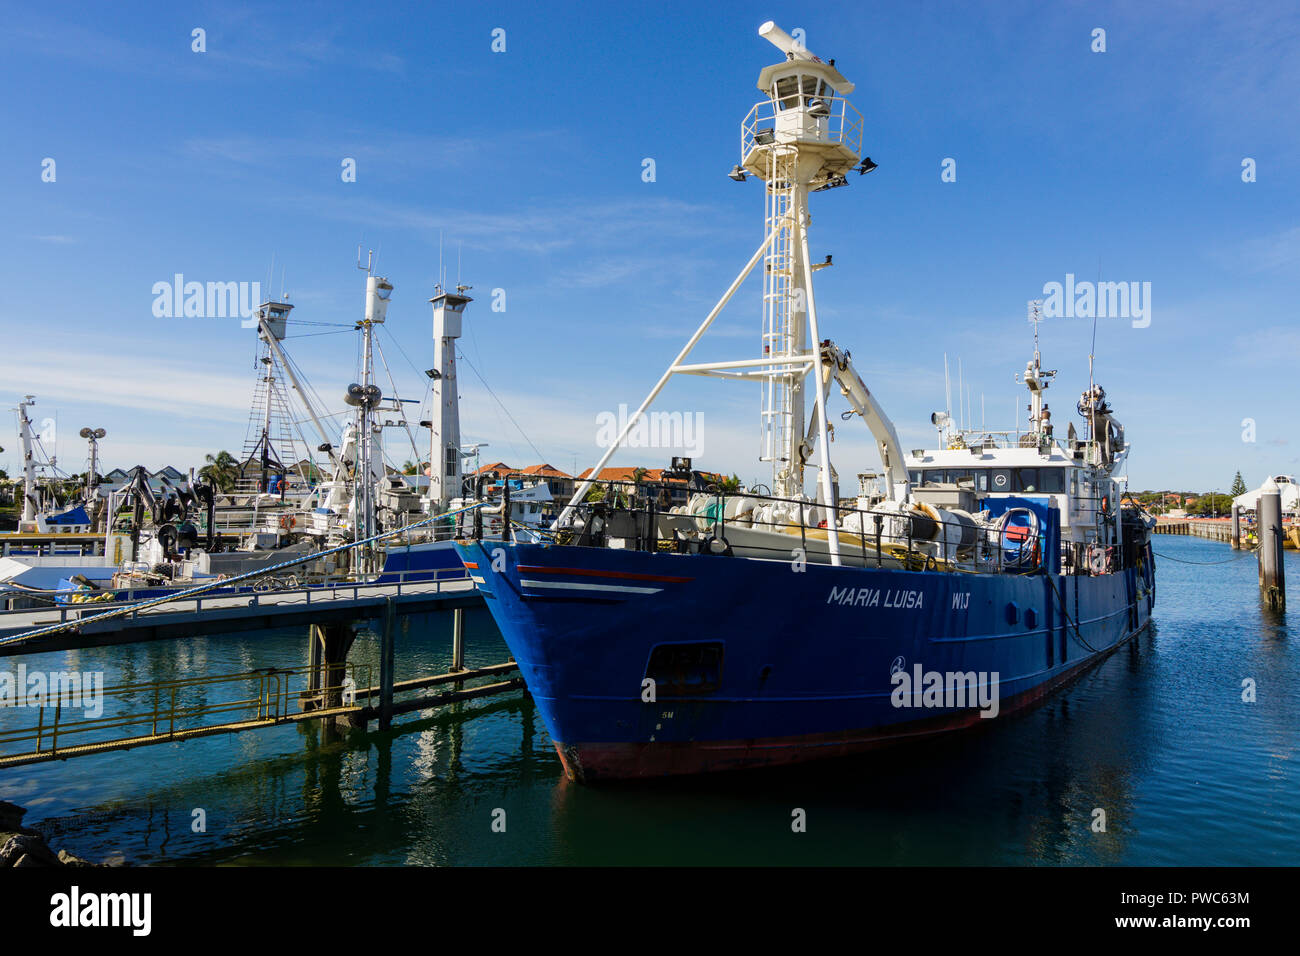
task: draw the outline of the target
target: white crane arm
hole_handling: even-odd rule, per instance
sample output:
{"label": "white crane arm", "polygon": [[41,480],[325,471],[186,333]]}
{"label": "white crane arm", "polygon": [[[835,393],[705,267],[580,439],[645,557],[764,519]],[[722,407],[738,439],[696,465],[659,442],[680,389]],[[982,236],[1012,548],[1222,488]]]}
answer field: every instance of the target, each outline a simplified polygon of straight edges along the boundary
{"label": "white crane arm", "polygon": [[834,377],[853,411],[861,416],[875,438],[888,481],[888,497],[894,501],[905,502],[910,494],[910,483],[900,442],[892,423],[854,368],[850,356],[828,339],[820,345],[824,379],[827,374]]}

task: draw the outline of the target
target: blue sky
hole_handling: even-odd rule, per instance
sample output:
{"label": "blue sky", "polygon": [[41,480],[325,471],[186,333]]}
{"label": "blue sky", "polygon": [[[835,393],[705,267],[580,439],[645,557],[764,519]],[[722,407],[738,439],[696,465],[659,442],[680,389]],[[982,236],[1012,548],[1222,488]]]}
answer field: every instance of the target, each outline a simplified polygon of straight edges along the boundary
{"label": "blue sky", "polygon": [[[850,351],[910,449],[933,439],[928,413],[943,406],[943,353],[963,374],[989,428],[1010,428],[1021,393],[1013,381],[1033,344],[1024,303],[1063,279],[1151,282],[1151,325],[1098,319],[1097,371],[1134,446],[1129,466],[1133,487],[1225,488],[1238,468],[1252,486],[1268,472],[1299,472],[1297,276],[1300,271],[1300,16],[1293,4],[1189,3],[1150,5],[994,2],[894,4],[340,4],[103,4],[1,7],[0,192],[0,376],[6,408],[30,392],[57,422],[60,465],[82,471],[81,425],[105,426],[104,466],[200,464],[204,452],[242,448],[253,384],[254,335],[235,319],[155,318],[152,285],[180,273],[196,281],[260,281],[289,291],[297,319],[346,324],[360,316],[365,278],[355,267],[358,244],[378,251],[378,270],[396,286],[383,343],[401,394],[422,397],[441,235],[446,275],[475,286],[463,344],[462,399],[465,438],[490,443],[484,454],[521,467],[542,457],[566,471],[595,461],[598,413],[637,403],[763,237],[761,186],[728,180],[759,70],[779,58],[755,30],[764,19],[805,31],[807,45],[858,85],[851,99],[865,117],[865,150],[881,168],[813,200],[813,257],[834,253],[835,267],[817,273],[822,330]],[[757,388],[681,379],[656,407],[704,414],[704,466],[759,480]],[[330,325],[302,326],[286,344],[334,411],[356,365],[353,334]],[[1061,371],[1049,399],[1062,432],[1086,379],[1092,321],[1060,318],[1041,325],[1046,364]],[[750,357],[759,348],[759,287],[751,281],[733,300],[699,357]],[[842,422],[832,451],[842,477],[877,465],[865,427]],[[0,434],[0,466],[14,473],[20,464],[11,416]],[[614,460],[658,466],[670,452],[639,451]],[[941,182],[941,162],[956,159],[957,182]],[[206,53],[191,51],[193,28],[206,30]],[[343,158],[356,159],[356,182],[341,181]],[[1106,29],[1106,52],[1091,52],[1093,29]],[[491,289],[505,289],[505,312],[491,311]],[[1257,163],[1257,182],[1241,181],[1245,157]],[[506,52],[491,51],[493,29],[505,29]],[[55,159],[56,181],[42,182],[43,159]],[[642,181],[643,159],[655,160],[655,182]],[[393,436],[392,458],[411,457]]]}

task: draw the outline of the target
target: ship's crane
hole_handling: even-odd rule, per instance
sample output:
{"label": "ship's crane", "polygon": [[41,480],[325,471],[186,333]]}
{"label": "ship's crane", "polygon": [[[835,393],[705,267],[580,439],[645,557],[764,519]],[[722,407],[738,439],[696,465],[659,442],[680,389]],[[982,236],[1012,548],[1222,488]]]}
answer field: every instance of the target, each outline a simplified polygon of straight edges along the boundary
{"label": "ship's crane", "polygon": [[850,355],[830,340],[821,342],[822,388],[824,392],[833,376],[854,413],[862,417],[875,439],[888,482],[888,498],[901,503],[906,502],[910,494],[910,483],[900,442],[893,424],[854,368]]}

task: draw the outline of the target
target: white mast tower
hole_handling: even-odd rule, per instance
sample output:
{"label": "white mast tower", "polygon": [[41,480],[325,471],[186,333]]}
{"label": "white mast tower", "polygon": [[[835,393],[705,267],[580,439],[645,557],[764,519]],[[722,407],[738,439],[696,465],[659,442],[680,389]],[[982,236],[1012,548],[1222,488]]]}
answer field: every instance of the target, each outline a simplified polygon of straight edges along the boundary
{"label": "white mast tower", "polygon": [[37,443],[33,432],[31,420],[28,416],[27,409],[35,404],[35,397],[27,394],[18,406],[19,434],[22,445],[24,460],[24,498],[21,520],[19,531],[35,531],[35,525],[38,489],[37,476],[37,463],[35,459],[35,447]]}
{"label": "white mast tower", "polygon": [[[387,279],[373,274],[373,252],[366,266],[357,266],[367,272],[367,285],[364,317],[357,325],[362,333],[361,382],[350,385],[344,401],[357,409],[355,428],[355,468],[353,474],[352,523],[355,540],[368,539],[376,533],[377,484],[385,475],[379,431],[383,427],[376,416],[382,399],[382,391],[373,381],[373,355],[372,348],[374,328],[384,323],[393,286]],[[358,556],[357,571],[364,573],[373,570],[373,545],[366,545]],[[345,458],[348,443],[345,437]]]}
{"label": "white mast tower", "polygon": [[[762,460],[772,463],[772,495],[781,498],[804,499],[804,472],[816,439],[821,500],[833,504],[834,495],[828,451],[829,430],[825,413],[825,387],[815,389],[813,425],[805,433],[808,375],[821,366],[820,341],[811,273],[831,263],[811,264],[808,240],[808,193],[846,185],[848,171],[868,172],[876,167],[868,158],[859,163],[863,117],[845,98],[855,87],[828,62],[822,61],[769,20],[757,32],[784,53],[786,59],[762,70],[756,87],[768,97],[753,107],[741,126],[741,162],[730,171],[731,179],[743,181],[752,174],[765,182],[766,238],[590,474],[598,475],[673,374],[693,374],[762,384]],[[709,327],[759,261],[764,261],[762,357],[701,364],[684,362]],[[574,504],[582,501],[592,482],[588,479],[579,486],[558,522],[565,522]],[[832,529],[829,540],[833,556],[838,554],[838,540]],[[795,520],[803,521],[799,505],[788,506]]]}
{"label": "white mast tower", "polygon": [[[805,435],[805,381],[819,354],[809,348],[809,333],[820,343],[811,273],[824,265],[811,265],[808,240],[808,193],[846,184],[845,175],[858,161],[862,127],[861,116],[844,99],[855,87],[830,64],[824,63],[769,20],[758,33],[787,55],[786,61],[763,69],[756,85],[769,97],[755,106],[742,126],[742,163],[733,175],[752,174],[765,182],[766,231],[771,240],[765,255],[762,346],[773,366],[763,374],[762,460],[772,462],[772,494],[785,498],[803,497],[805,466],[812,453],[811,431]],[[823,395],[815,395],[815,425],[825,455],[826,428]],[[830,469],[822,468],[823,498],[830,501]]]}
{"label": "white mast tower", "polygon": [[431,300],[433,311],[434,366],[428,373],[432,379],[431,399],[429,478],[428,498],[425,503],[430,515],[446,511],[451,500],[461,496],[462,478],[456,361],[455,357],[456,341],[462,334],[463,313],[466,305],[473,300],[463,294],[470,286],[457,285],[455,293],[445,291],[439,283]]}

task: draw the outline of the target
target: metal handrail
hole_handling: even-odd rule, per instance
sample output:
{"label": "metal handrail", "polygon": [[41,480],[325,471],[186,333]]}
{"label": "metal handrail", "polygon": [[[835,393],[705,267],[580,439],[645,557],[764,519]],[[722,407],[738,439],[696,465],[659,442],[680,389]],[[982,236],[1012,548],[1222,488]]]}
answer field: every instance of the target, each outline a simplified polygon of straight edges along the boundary
{"label": "metal handrail", "polygon": [[[760,503],[782,503],[798,508],[799,520],[778,524],[756,525],[757,530],[799,532],[799,544],[807,556],[809,531],[826,532],[825,522],[813,527],[804,517],[808,510],[819,509],[825,513],[834,512],[838,526],[843,515],[856,513],[862,516],[859,529],[840,529],[841,554],[850,555],[864,566],[882,567],[886,560],[910,570],[940,570],[962,573],[1037,573],[1046,567],[1046,555],[1040,545],[1045,536],[1042,528],[1037,531],[1037,541],[1027,543],[1039,551],[1038,561],[1009,561],[1007,551],[1023,552],[1026,544],[1008,549],[1006,531],[1000,530],[991,536],[988,528],[977,529],[977,533],[985,535],[984,554],[978,561],[972,556],[979,552],[973,547],[971,559],[956,562],[937,558],[917,548],[911,533],[916,516],[888,514],[840,504],[829,506],[820,502],[763,494],[714,490],[715,503],[704,512],[658,512],[657,515],[687,519],[702,536],[699,541],[720,538],[725,544],[727,522],[725,501],[729,498],[748,498]],[[611,506],[602,502],[583,502],[574,506],[576,511],[589,515],[598,509],[608,518],[620,513],[644,518],[653,508]],[[1090,574],[1086,562],[1074,561],[1074,542],[1061,541],[1059,551],[1064,573]],[[649,550],[678,550],[688,539],[676,537],[662,538],[656,520],[648,536]],[[906,536],[899,539],[883,533],[884,518],[905,518],[907,527]],[[966,529],[959,523],[927,515],[925,519],[942,527]],[[747,548],[781,554],[783,559],[788,558],[789,551],[756,544],[745,544]],[[639,542],[644,540],[639,520],[636,535]],[[574,535],[573,531],[560,529],[563,534]]]}
{"label": "metal handrail", "polygon": [[[829,113],[819,118],[825,122],[823,142],[843,144],[856,155],[860,155],[864,124],[863,115],[844,96],[823,95],[816,97],[828,105]],[[792,111],[779,109],[777,102],[767,98],[755,104],[741,125],[741,152],[742,162],[756,146],[756,134],[774,129],[777,117]],[[771,124],[759,129],[759,123]]]}
{"label": "metal handrail", "polygon": [[[326,591],[336,594],[340,588],[352,589],[354,599],[359,597],[362,589],[397,588],[398,595],[424,584],[434,585],[433,593],[440,593],[444,584],[469,580],[470,574],[463,567],[426,570],[403,571],[383,573],[385,577],[397,577],[397,581],[341,582],[326,582],[293,588],[275,588],[268,590],[236,589],[223,593],[217,590],[201,596],[181,597],[157,606],[169,611],[184,602],[194,602],[201,611],[203,600],[248,596],[253,606],[295,603],[286,601],[269,601],[268,598],[305,595],[304,603],[311,604],[311,595]],[[67,621],[70,612],[78,612],[82,621],[93,619],[95,610],[111,610],[147,597],[157,598],[157,587],[120,589],[108,588],[101,592],[122,596],[110,601],[89,602],[45,608],[0,608],[0,622],[7,616],[29,615],[43,611],[60,611],[60,621]],[[52,598],[56,596],[92,593],[79,589],[57,589],[35,593],[22,590],[0,590],[0,601],[12,597]],[[418,589],[412,593],[425,593]]]}
{"label": "metal handrail", "polygon": [[[106,700],[129,701],[144,695],[150,702],[148,709],[119,715],[67,720],[67,712],[76,708],[77,698],[69,691],[39,705],[36,724],[0,731],[0,748],[17,743],[35,742],[34,754],[52,753],[81,745],[65,743],[69,736],[148,726],[148,733],[119,739],[174,736],[176,732],[198,730],[227,723],[196,723],[194,719],[251,713],[251,721],[272,724],[284,721],[290,712],[292,678],[309,677],[320,670],[309,665],[293,668],[268,668],[239,673],[119,685],[99,691],[101,706]],[[341,684],[309,688],[321,700],[371,685],[371,665],[341,662],[330,667],[346,675]],[[214,703],[190,702],[186,693],[255,681],[258,686],[247,695]],[[92,740],[85,743],[111,742],[114,738]]]}

